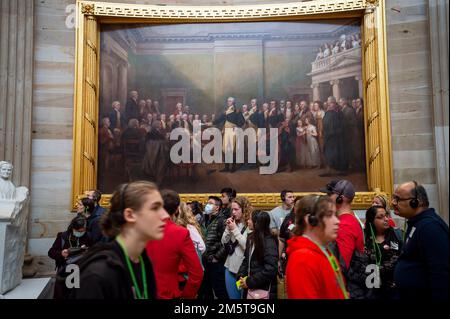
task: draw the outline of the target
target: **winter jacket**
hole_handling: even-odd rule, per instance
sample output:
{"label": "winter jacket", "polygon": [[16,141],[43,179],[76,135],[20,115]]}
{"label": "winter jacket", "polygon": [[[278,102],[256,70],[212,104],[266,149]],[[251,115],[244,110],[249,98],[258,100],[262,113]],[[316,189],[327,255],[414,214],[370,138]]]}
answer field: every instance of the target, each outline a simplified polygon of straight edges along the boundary
{"label": "winter jacket", "polygon": [[236,245],[233,254],[227,256],[224,267],[225,266],[231,273],[235,274],[238,272],[243,260],[246,247],[246,243],[248,232],[247,228],[244,229],[244,224],[240,223],[231,231],[226,227],[222,237],[222,244],[227,245],[234,244]]}
{"label": "winter jacket", "polygon": [[286,272],[286,282],[288,297],[290,299],[344,299],[344,294],[338,284],[335,273],[327,257],[319,247],[308,238],[301,236],[295,236],[288,241],[287,253],[288,255],[288,260]]}
{"label": "winter jacket", "polygon": [[394,280],[400,294],[401,299],[449,299],[449,230],[448,225],[438,216],[432,207],[407,220],[408,227],[405,237],[405,241],[402,252],[399,257],[394,273]]}
{"label": "winter jacket", "polygon": [[106,243],[107,239],[103,236],[100,224],[100,219],[103,214],[106,210],[104,208],[99,205],[97,205],[92,213],[87,219],[87,231],[89,232],[92,239],[93,243],[94,244],[101,241]]}
{"label": "winter jacket", "polygon": [[223,213],[223,210],[215,216],[209,216],[209,222],[206,226],[206,235],[205,237],[206,251],[203,258],[207,261],[211,261],[213,257],[219,261],[223,264],[226,258],[226,253],[225,248],[221,241],[222,237],[225,227],[226,218]]}
{"label": "winter jacket", "polygon": [[[116,240],[109,243],[99,243],[89,250],[77,264],[80,270],[80,287],[71,289],[68,291],[69,299],[135,299],[134,293],[133,282],[126,262],[125,255]],[[144,250],[141,256],[144,262],[147,280],[148,294],[149,299],[156,299],[156,290],[155,279],[152,264]],[[139,264],[133,267],[140,290],[143,291],[141,274]],[[62,274],[56,278],[58,282],[64,282],[68,274]]]}
{"label": "winter jacket", "polygon": [[251,259],[249,259],[252,248],[251,240],[247,239],[246,249],[244,255],[244,259],[238,271],[237,278],[248,276],[246,283],[249,289],[259,289],[268,290],[270,286],[270,299],[276,299],[277,291],[278,252],[278,245],[276,238],[271,235],[265,236],[264,245],[264,260],[262,264],[257,260],[255,253],[251,253]]}
{"label": "winter jacket", "polygon": [[[181,226],[177,225],[170,220],[168,220],[165,227],[163,239],[156,241],[149,241],[145,249],[153,263],[156,278],[158,299],[191,298],[195,298],[203,278],[203,270],[198,256],[188,230]],[[188,278],[183,290],[179,291],[178,280],[178,273],[181,264],[186,265]]]}
{"label": "winter jacket", "polygon": [[66,230],[65,232],[59,232],[52,246],[48,251],[48,255],[50,258],[55,260],[56,269],[60,269],[62,267],[66,265],[66,260],[61,254],[62,251],[71,247],[77,248],[84,245],[88,248],[92,246],[92,239],[87,231],[82,237],[78,238],[74,236],[69,236],[69,234]]}

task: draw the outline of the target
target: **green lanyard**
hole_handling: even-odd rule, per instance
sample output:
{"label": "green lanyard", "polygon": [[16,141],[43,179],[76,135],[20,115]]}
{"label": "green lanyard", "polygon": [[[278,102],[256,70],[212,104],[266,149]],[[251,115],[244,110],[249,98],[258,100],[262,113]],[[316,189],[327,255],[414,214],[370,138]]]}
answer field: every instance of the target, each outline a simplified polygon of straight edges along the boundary
{"label": "green lanyard", "polygon": [[344,279],[339,265],[334,255],[333,254],[328,252],[326,248],[323,247],[308,236],[307,235],[303,235],[303,237],[307,238],[319,247],[322,252],[324,253],[328,260],[333,270],[339,286],[344,296],[344,299],[349,299],[349,295],[345,285]]}
{"label": "green lanyard", "polygon": [[136,277],[133,270],[130,259],[127,253],[124,245],[121,239],[117,235],[116,239],[122,249],[123,253],[124,253],[128,268],[130,274],[132,279],[134,288],[137,298],[138,299],[148,299],[148,293],[147,284],[146,273],[144,263],[142,257],[143,256],[139,256],[139,262],[141,266],[141,271],[143,283],[143,297],[140,291],[140,289],[137,283]]}
{"label": "green lanyard", "polygon": [[375,255],[375,258],[376,264],[379,268],[381,263],[382,257],[382,253],[380,248],[376,241],[376,237],[372,227],[372,225],[369,225],[371,233],[372,243]]}

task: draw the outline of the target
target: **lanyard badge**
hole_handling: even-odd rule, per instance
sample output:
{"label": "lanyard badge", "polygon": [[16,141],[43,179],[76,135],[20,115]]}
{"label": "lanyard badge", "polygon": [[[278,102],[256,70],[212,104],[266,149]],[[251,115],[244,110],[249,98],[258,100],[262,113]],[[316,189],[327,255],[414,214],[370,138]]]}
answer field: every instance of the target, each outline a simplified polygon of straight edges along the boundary
{"label": "lanyard badge", "polygon": [[332,268],[336,278],[337,283],[342,292],[344,296],[344,299],[349,299],[349,295],[345,285],[344,279],[338,262],[333,254],[327,251],[327,249],[323,247],[319,244],[310,238],[309,236],[303,235],[305,237],[312,241],[313,243],[317,245],[327,258]]}
{"label": "lanyard badge", "polygon": [[124,253],[127,265],[133,284],[132,290],[134,295],[135,299],[148,299],[148,295],[147,282],[145,267],[143,260],[141,256],[139,256],[139,261],[141,268],[141,272],[143,284],[143,290],[142,294],[138,285],[134,271],[132,267],[130,259],[127,253],[124,245],[122,241],[118,236],[116,239],[122,249],[123,253]]}

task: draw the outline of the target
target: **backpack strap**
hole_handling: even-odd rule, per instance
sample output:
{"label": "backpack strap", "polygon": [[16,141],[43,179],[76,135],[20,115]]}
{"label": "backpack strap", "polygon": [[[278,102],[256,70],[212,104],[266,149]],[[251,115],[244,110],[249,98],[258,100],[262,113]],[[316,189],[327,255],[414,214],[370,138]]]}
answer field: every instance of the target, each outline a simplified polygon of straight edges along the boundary
{"label": "backpack strap", "polygon": [[[230,244],[234,247],[232,248],[236,248],[238,244],[238,240],[236,238],[234,242],[230,242],[232,243]],[[244,226],[241,231],[242,236],[243,235],[246,229],[246,226]],[[231,241],[231,239],[229,240]]]}
{"label": "backpack strap", "polygon": [[328,246],[329,250],[331,251],[338,261],[342,272],[347,279],[347,268],[344,260],[341,254],[340,253],[339,248],[336,241],[334,241],[328,244]]}

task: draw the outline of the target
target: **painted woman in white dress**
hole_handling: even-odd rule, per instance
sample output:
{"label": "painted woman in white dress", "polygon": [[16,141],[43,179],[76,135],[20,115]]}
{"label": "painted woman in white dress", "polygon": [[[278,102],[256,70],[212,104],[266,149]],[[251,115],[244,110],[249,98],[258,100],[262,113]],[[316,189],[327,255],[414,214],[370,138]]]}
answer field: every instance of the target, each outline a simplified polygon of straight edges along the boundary
{"label": "painted woman in white dress", "polygon": [[296,164],[301,168],[305,168],[307,164],[307,152],[306,131],[306,127],[302,119],[297,120],[296,135]]}
{"label": "painted woman in white dress", "polygon": [[307,146],[306,151],[307,154],[306,159],[306,166],[310,168],[316,167],[320,166],[320,151],[317,139],[318,134],[315,125],[310,124],[309,120],[306,116],[304,120],[305,121],[306,139]]}
{"label": "painted woman in white dress", "polygon": [[324,55],[323,54],[322,47],[319,47],[319,50],[316,56],[315,62],[316,61],[323,59]]}
{"label": "painted woman in white dress", "polygon": [[323,52],[323,58],[326,58],[331,55],[331,52],[329,44],[326,43],[325,46],[325,48]]}

